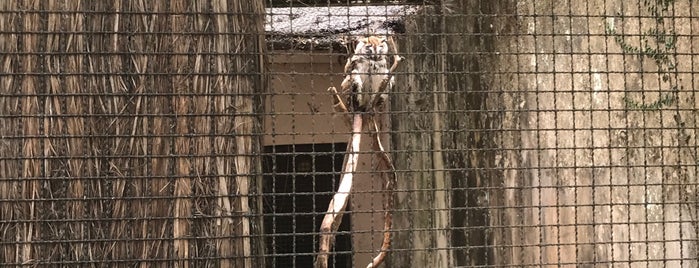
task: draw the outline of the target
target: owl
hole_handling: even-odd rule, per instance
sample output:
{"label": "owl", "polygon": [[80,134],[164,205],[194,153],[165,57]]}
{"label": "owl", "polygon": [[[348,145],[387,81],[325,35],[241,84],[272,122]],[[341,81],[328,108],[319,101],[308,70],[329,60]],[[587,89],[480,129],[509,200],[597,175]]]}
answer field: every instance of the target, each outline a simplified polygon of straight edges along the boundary
{"label": "owl", "polygon": [[370,36],[357,39],[357,43],[352,57],[348,58],[345,68],[346,76],[341,85],[343,89],[348,95],[348,100],[349,108],[356,112],[369,112],[376,108],[374,105],[381,106],[387,99],[387,92],[391,90],[394,83],[392,75],[383,91],[381,87],[384,80],[389,77],[389,47],[386,37],[380,36]]}

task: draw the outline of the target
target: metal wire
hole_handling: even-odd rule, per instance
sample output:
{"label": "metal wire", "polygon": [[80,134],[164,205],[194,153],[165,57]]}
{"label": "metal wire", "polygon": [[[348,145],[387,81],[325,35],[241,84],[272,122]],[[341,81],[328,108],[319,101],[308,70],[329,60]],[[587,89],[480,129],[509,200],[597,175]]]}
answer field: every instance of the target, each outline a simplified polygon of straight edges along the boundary
{"label": "metal wire", "polygon": [[333,109],[331,87],[340,88],[354,39],[371,34],[392,36],[397,42],[401,61],[381,119],[381,138],[396,167],[395,207],[384,207],[386,192],[366,129],[350,201],[335,236],[329,267],[366,267],[382,246],[385,212],[393,214],[392,239],[385,267],[536,267],[545,266],[696,267],[699,262],[699,215],[697,153],[696,41],[696,4],[690,0],[496,1],[300,1],[227,1],[211,0],[196,2],[41,2],[0,4],[0,236],[0,266],[23,266],[312,267],[318,254],[322,220],[338,187],[351,131],[344,116]]}

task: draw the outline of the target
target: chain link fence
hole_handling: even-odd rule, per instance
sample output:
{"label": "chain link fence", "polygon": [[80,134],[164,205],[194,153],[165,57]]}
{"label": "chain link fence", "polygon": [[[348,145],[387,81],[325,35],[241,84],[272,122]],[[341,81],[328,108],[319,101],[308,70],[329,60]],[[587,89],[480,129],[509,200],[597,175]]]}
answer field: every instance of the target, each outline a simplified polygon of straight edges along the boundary
{"label": "chain link fence", "polygon": [[[206,267],[321,267],[322,237],[332,234],[327,267],[365,267],[384,252],[383,267],[537,267],[541,266],[696,267],[698,262],[697,100],[695,86],[699,58],[697,4],[690,0],[494,1],[302,1],[49,1],[7,1],[0,3],[0,245],[1,266]],[[342,86],[357,38],[369,36],[390,37],[400,59],[392,75],[395,81],[382,108],[366,114],[361,142],[355,147],[349,112],[338,111],[331,87],[336,87],[344,103],[348,94]],[[337,214],[327,213],[337,201],[347,174],[353,174],[347,206]],[[393,168],[387,170],[375,141],[378,136]],[[330,232],[321,230],[327,215],[336,217]],[[346,172],[347,162],[354,163],[353,172]]]}

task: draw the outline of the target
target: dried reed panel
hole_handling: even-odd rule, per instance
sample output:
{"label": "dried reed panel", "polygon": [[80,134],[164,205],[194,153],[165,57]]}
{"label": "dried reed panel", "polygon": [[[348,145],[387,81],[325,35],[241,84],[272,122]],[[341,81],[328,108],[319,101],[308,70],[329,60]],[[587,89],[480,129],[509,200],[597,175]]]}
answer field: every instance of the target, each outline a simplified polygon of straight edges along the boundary
{"label": "dried reed panel", "polygon": [[[113,133],[114,137],[101,139],[97,150],[101,153],[111,152],[115,157],[96,163],[101,176],[107,176],[113,178],[103,185],[104,196],[112,200],[100,201],[100,207],[107,208],[101,216],[112,220],[99,224],[101,236],[114,241],[104,242],[102,258],[108,260],[127,260],[136,258],[133,252],[137,252],[139,243],[130,241],[135,237],[136,224],[127,217],[138,217],[129,211],[142,211],[141,201],[124,199],[133,196],[134,184],[131,178],[140,174],[136,167],[146,166],[143,157],[134,158],[116,157],[117,156],[146,156],[145,151],[135,136],[136,130],[142,119],[138,112],[141,105],[143,88],[133,90],[131,80],[123,76],[107,75],[94,77],[91,81],[93,85],[92,92],[99,92],[98,96],[93,99],[94,112],[103,118],[90,127],[100,128],[104,133]],[[108,73],[131,72],[129,63],[133,60],[132,55],[126,56],[119,54],[129,44],[119,33],[124,30],[123,14],[117,13],[124,10],[121,1],[96,1],[87,9],[96,11],[103,10],[113,11],[113,14],[87,16],[86,28],[88,32],[101,32],[108,33],[89,40],[89,51],[104,53],[100,55],[87,55],[92,63],[87,68],[89,73]],[[119,115],[129,115],[129,117],[119,117]],[[125,262],[132,265],[136,262]],[[130,91],[133,96],[126,95]]]}
{"label": "dried reed panel", "polygon": [[[189,234],[189,218],[191,218],[191,181],[190,177],[192,169],[188,157],[190,153],[190,146],[193,142],[192,138],[186,137],[190,130],[190,126],[194,126],[196,118],[186,117],[191,113],[192,105],[192,97],[186,93],[196,93],[197,90],[192,87],[193,78],[188,74],[203,72],[201,63],[191,64],[187,53],[191,48],[200,53],[202,47],[196,47],[196,37],[184,36],[180,33],[174,33],[169,36],[174,54],[170,59],[171,65],[176,75],[171,78],[171,86],[176,96],[172,98],[172,105],[176,118],[174,123],[176,135],[175,142],[175,152],[176,158],[174,164],[175,181],[174,186],[174,201],[173,216],[174,220],[172,234],[174,241],[174,248],[175,256],[180,260],[175,267],[189,267],[187,260],[189,256],[189,246],[187,238]],[[191,26],[191,16],[175,15],[170,20],[172,30],[177,29],[186,32]],[[180,13],[187,11],[186,1],[170,1],[171,12]]]}
{"label": "dried reed panel", "polygon": [[[21,140],[21,156],[25,158],[20,163],[21,174],[19,188],[14,190],[19,192],[21,200],[18,220],[30,220],[17,225],[16,239],[23,243],[18,249],[16,262],[30,262],[35,259],[42,248],[40,246],[36,247],[31,244],[41,236],[40,227],[32,220],[37,220],[39,212],[37,208],[40,204],[34,200],[39,199],[40,183],[38,179],[42,174],[40,161],[37,157],[42,157],[43,150],[42,141],[39,137],[40,120],[35,115],[40,111],[40,101],[36,94],[40,92],[38,88],[39,84],[36,77],[30,75],[26,75],[20,78],[20,91],[24,96],[20,102],[19,110],[23,117],[18,127],[27,137]],[[24,35],[20,37],[21,46],[19,51],[28,54],[22,54],[19,58],[20,67],[19,71],[30,74],[38,71],[37,65],[38,57],[34,53],[38,47],[38,40],[34,36]],[[29,14],[17,21],[22,25],[22,30],[29,31],[35,31],[40,28],[38,14]],[[19,8],[34,9],[38,7],[37,3],[33,2]]]}
{"label": "dried reed panel", "polygon": [[83,198],[95,196],[96,192],[87,190],[83,178],[92,176],[93,172],[87,172],[94,166],[90,157],[88,128],[85,124],[91,119],[90,102],[84,94],[92,90],[89,81],[92,77],[72,74],[80,74],[84,72],[84,63],[86,39],[84,15],[78,13],[64,14],[60,12],[80,10],[80,1],[48,1],[47,10],[60,11],[56,13],[48,13],[47,31],[53,33],[46,36],[45,46],[46,52],[68,52],[64,54],[50,54],[46,59],[46,70],[48,74],[46,88],[52,97],[46,101],[46,113],[56,117],[44,121],[45,130],[50,138],[47,140],[53,149],[53,154],[62,159],[58,161],[51,161],[51,169],[60,170],[66,178],[64,184],[52,184],[50,192],[65,190],[65,194],[68,200],[65,204],[64,215],[59,212],[54,215],[56,219],[69,219],[71,223],[55,228],[56,230],[67,229],[65,236],[59,233],[55,234],[55,238],[74,240],[69,250],[62,252],[56,259],[84,260],[89,252],[95,252],[94,244],[80,242],[89,237],[89,224],[85,221],[88,217],[85,212],[88,204]]}
{"label": "dried reed panel", "polygon": [[[220,139],[215,142],[217,155],[223,155],[232,151],[235,155],[232,163],[229,158],[218,157],[216,161],[217,169],[222,170],[233,168],[235,173],[234,184],[231,184],[227,177],[219,176],[217,193],[220,197],[218,203],[220,210],[216,213],[222,216],[233,215],[232,220],[217,221],[216,235],[222,238],[217,245],[219,254],[223,256],[243,256],[243,260],[234,260],[231,264],[235,267],[255,267],[252,257],[253,251],[253,243],[250,238],[253,222],[249,217],[253,211],[249,207],[252,182],[258,166],[257,161],[249,152],[259,151],[258,136],[254,136],[259,130],[259,99],[254,95],[266,86],[262,77],[264,67],[262,53],[264,49],[264,36],[260,34],[264,32],[263,20],[253,19],[247,15],[235,15],[231,16],[222,14],[226,9],[238,14],[264,14],[264,3],[260,1],[219,1],[213,3],[212,8],[217,15],[213,22],[215,32],[214,47],[217,52],[232,51],[238,52],[230,57],[220,54],[214,60],[214,72],[220,74],[216,79],[216,84],[228,89],[234,98],[227,96],[213,101],[215,113],[223,113],[234,112],[234,120],[216,123],[217,131],[233,132],[235,140],[226,142]],[[233,193],[239,197],[231,201],[225,197]],[[246,33],[241,35],[230,35],[230,33]],[[225,75],[231,73],[235,75]]]}
{"label": "dried reed panel", "polygon": [[[0,42],[0,50],[5,52],[0,55],[0,67],[4,72],[19,73],[18,58],[16,54],[19,50],[18,45],[18,35],[10,33],[17,30],[17,21],[22,18],[15,14],[6,14],[0,17],[0,29],[4,34],[0,35],[5,42]],[[22,200],[21,187],[21,182],[11,178],[21,178],[21,162],[16,160],[4,160],[0,162],[0,177],[5,179],[0,179],[0,199],[7,200]],[[22,224],[0,222],[0,229],[7,230],[0,233],[0,241],[21,241],[21,233],[25,232]],[[20,106],[21,97],[0,97],[0,115],[16,116],[21,113]],[[0,218],[9,221],[25,217],[20,214],[23,210],[22,203],[1,202],[0,207]],[[0,136],[5,137],[16,136],[19,131],[20,121],[0,116]],[[0,259],[17,262],[21,257],[20,252],[21,244],[2,244],[0,248]],[[12,95],[20,94],[19,77],[7,76],[0,80],[0,92]],[[13,155],[20,151],[22,141],[15,139],[0,139],[0,156],[4,157]],[[9,1],[1,1],[0,6],[1,11],[16,9],[17,3]]]}
{"label": "dried reed panel", "polygon": [[[144,70],[146,78],[145,83],[136,87],[145,87],[144,93],[153,92],[154,96],[147,96],[144,105],[145,113],[153,116],[146,116],[143,124],[145,125],[144,134],[147,138],[145,142],[147,151],[145,155],[148,160],[143,178],[142,193],[147,197],[156,197],[146,202],[142,215],[143,219],[140,231],[143,239],[140,258],[145,259],[152,258],[161,259],[170,257],[172,249],[171,231],[172,227],[172,222],[166,218],[171,217],[172,202],[171,198],[173,194],[171,174],[173,167],[172,147],[173,139],[168,137],[172,133],[174,111],[171,104],[172,92],[171,76],[151,75],[157,73],[173,73],[166,68],[175,66],[170,66],[170,57],[162,53],[171,52],[170,38],[159,34],[150,36],[144,35],[133,36],[139,40],[141,46],[137,52],[154,54],[144,54],[149,60]],[[147,20],[132,31],[143,32],[166,33],[171,30],[167,9],[166,2],[135,3],[134,11],[143,12]],[[140,267],[145,268],[152,265],[143,261]],[[165,263],[157,263],[159,267],[165,267]],[[151,11],[156,15],[148,15]]]}
{"label": "dried reed panel", "polygon": [[259,100],[256,94],[264,91],[262,53],[264,3],[242,3],[238,1],[115,1],[66,1],[2,2],[0,9],[8,12],[0,16],[0,27],[5,41],[0,46],[6,53],[0,56],[3,72],[13,74],[0,81],[1,134],[5,137],[0,144],[0,158],[14,160],[0,162],[0,198],[14,200],[0,204],[2,239],[17,243],[0,245],[2,263],[77,262],[148,267],[257,267],[261,265],[251,258],[257,245],[248,215],[258,214],[247,205],[259,164],[254,151],[258,148]]}
{"label": "dried reed panel", "polygon": [[[264,67],[263,54],[253,54],[249,52],[262,51],[264,47],[264,35],[252,35],[235,35],[231,37],[231,44],[238,44],[235,49],[246,49],[244,53],[234,55],[232,63],[234,69],[238,74],[233,77],[233,90],[238,95],[247,97],[237,97],[234,101],[234,107],[236,114],[234,122],[235,144],[235,156],[236,184],[237,192],[240,196],[236,210],[240,213],[241,224],[236,233],[239,238],[236,244],[239,256],[245,256],[243,267],[251,267],[252,258],[250,258],[252,251],[250,237],[251,220],[246,215],[250,215],[249,198],[252,176],[255,172],[254,158],[248,153],[256,149],[255,133],[256,127],[260,123],[255,114],[260,112],[255,102],[254,90],[264,88],[263,81],[252,76],[240,74],[256,73],[262,74]],[[264,25],[261,20],[251,20],[246,16],[232,16],[229,23],[232,32],[247,33],[264,33]],[[243,14],[260,14],[264,12],[264,1],[235,1],[231,8]]]}
{"label": "dried reed panel", "polygon": [[[213,144],[217,156],[214,163],[216,171],[219,174],[216,178],[217,189],[212,193],[219,196],[216,201],[214,215],[218,218],[215,223],[215,227],[211,232],[219,237],[216,242],[217,254],[221,256],[237,256],[236,250],[237,246],[231,238],[236,228],[233,224],[238,222],[231,217],[234,210],[228,197],[231,193],[232,185],[230,183],[230,178],[222,175],[228,170],[232,170],[235,167],[230,158],[223,157],[227,152],[231,152],[234,148],[233,141],[225,137],[216,137]],[[213,78],[216,84],[229,89],[233,88],[232,79],[226,74],[232,71],[229,66],[229,58],[223,54],[219,54],[213,58],[213,70],[220,75]],[[213,3],[211,11],[218,14],[213,16],[213,28],[215,33],[222,34],[230,32],[229,16],[224,15],[221,12],[229,9],[227,1],[218,1]],[[231,51],[231,41],[227,35],[216,35],[212,41],[212,50],[216,52]],[[221,96],[215,98],[212,104],[215,113],[228,113],[233,100],[230,96]],[[226,121],[219,120],[214,127],[218,131],[230,131],[229,127],[234,123],[229,117]],[[232,266],[234,261],[224,260],[221,265]]]}
{"label": "dried reed panel", "polygon": [[[18,201],[13,203],[3,202],[0,208],[2,241],[16,241],[16,244],[4,244],[0,247],[2,251],[2,259],[17,263],[30,263],[36,256],[36,252],[31,243],[39,236],[39,229],[33,220],[37,219],[37,204],[35,200],[38,196],[39,186],[38,178],[41,172],[42,141],[39,137],[39,118],[25,116],[36,114],[40,109],[37,95],[37,79],[32,76],[5,76],[0,81],[1,91],[9,94],[0,98],[0,109],[3,115],[22,117],[1,117],[0,122],[0,132],[4,138],[0,142],[0,149],[3,159],[0,163],[0,176],[0,198]],[[29,54],[37,49],[36,45],[37,41],[35,37],[18,35],[13,32],[38,30],[39,15],[35,14],[21,16],[17,14],[6,14],[0,18],[0,28],[3,32],[2,37],[4,41],[0,45],[2,49],[2,72],[13,73],[31,73],[37,70],[35,54]],[[38,3],[23,3],[6,1],[0,4],[0,9],[5,10],[33,9],[38,7]],[[26,97],[11,97],[16,94]]]}

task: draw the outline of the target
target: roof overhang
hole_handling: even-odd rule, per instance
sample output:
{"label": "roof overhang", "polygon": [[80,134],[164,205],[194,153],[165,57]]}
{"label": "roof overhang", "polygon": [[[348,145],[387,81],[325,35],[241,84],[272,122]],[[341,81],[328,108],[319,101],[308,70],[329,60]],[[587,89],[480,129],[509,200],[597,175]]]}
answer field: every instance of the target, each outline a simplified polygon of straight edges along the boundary
{"label": "roof overhang", "polygon": [[339,6],[317,7],[287,7],[267,8],[265,30],[267,34],[267,43],[270,50],[317,50],[346,51],[346,38],[350,36],[381,35],[391,35],[395,33],[403,33],[405,28],[404,22],[406,17],[418,11],[418,6],[391,5],[387,6]]}

